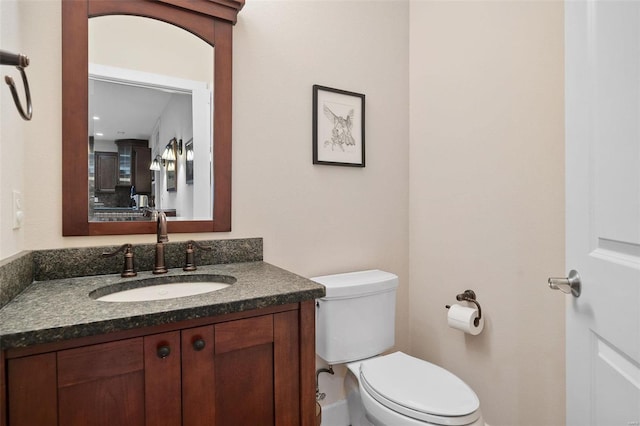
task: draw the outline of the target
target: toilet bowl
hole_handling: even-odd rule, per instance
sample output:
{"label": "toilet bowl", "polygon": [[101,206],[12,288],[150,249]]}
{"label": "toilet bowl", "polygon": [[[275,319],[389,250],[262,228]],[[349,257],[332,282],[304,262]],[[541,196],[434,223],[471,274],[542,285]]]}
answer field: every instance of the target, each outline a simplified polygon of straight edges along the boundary
{"label": "toilet bowl", "polygon": [[[416,426],[423,425],[478,426],[484,425],[478,398],[471,388],[459,378],[443,368],[400,352],[396,352],[391,354],[348,364],[349,376],[347,391],[349,396],[350,412],[358,413],[351,420],[351,425],[366,426],[370,425],[383,426]],[[361,404],[361,408],[354,406],[354,405]]]}
{"label": "toilet bowl", "polygon": [[316,301],[316,353],[330,365],[346,363],[348,368],[345,384],[351,426],[417,426],[421,425],[472,426],[485,426],[480,409],[479,401],[472,389],[457,376],[443,368],[400,352],[384,355],[380,355],[394,345],[395,295],[399,279],[396,275],[378,270],[372,270],[310,278],[326,287],[326,296]]}

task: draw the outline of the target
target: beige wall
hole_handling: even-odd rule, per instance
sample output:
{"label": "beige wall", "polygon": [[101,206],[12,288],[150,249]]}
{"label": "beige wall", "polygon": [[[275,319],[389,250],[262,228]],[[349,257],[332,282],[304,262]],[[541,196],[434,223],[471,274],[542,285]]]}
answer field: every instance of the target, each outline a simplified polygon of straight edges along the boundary
{"label": "beige wall", "polygon": [[[234,31],[233,233],[201,234],[196,238],[265,237],[265,260],[306,276],[376,267],[400,274],[400,281],[397,347],[445,366],[470,383],[481,399],[486,418],[493,425],[563,424],[564,412],[564,339],[563,298],[545,288],[546,276],[563,273],[563,160],[562,3],[553,2],[262,1],[248,0]],[[152,242],[153,236],[61,237],[61,231],[60,10],[58,1],[1,0],[2,48],[11,50],[6,37],[19,38],[21,50],[33,58],[28,70],[34,97],[34,121],[24,124],[6,104],[6,87],[2,91],[0,163],[0,259],[24,249]],[[367,168],[361,169],[311,165],[311,87],[314,83],[366,94]],[[488,319],[484,334],[470,338],[447,327],[444,305],[465,288],[475,289]],[[7,205],[13,186],[23,187],[26,215],[23,231],[10,230]],[[8,10],[20,19],[19,29],[7,30]],[[195,236],[171,235],[173,242]]]}
{"label": "beige wall", "polygon": [[[8,87],[4,81],[4,76],[9,75],[14,79],[23,103],[25,103],[20,74],[14,67],[1,66],[0,71],[1,82],[0,93],[0,260],[22,250],[24,235],[24,230],[13,230],[12,205],[12,192],[16,190],[22,192],[24,191],[22,167],[23,160],[24,126],[15,106]],[[15,2],[0,1],[0,49],[15,53],[20,53],[25,43],[21,30],[24,22],[20,14],[18,6]]]}
{"label": "beige wall", "polygon": [[[494,425],[564,425],[564,296],[547,290],[546,277],[564,273],[564,245],[563,42],[563,3],[544,1],[412,1],[410,11],[410,108],[410,317],[411,353],[442,365],[462,377],[479,394],[486,421]],[[455,303],[455,295],[467,289],[474,289],[488,323],[480,336],[469,336],[447,327],[445,304]]]}

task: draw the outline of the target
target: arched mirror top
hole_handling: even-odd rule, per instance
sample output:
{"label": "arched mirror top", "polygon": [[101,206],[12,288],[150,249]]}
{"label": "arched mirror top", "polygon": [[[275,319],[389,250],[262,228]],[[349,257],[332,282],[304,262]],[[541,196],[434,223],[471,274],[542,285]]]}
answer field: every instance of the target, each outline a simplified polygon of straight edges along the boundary
{"label": "arched mirror top", "polygon": [[[112,15],[130,15],[153,19],[174,25],[187,31],[214,47],[213,60],[213,141],[213,185],[211,197],[213,201],[213,219],[182,220],[178,217],[168,223],[169,232],[196,232],[231,231],[231,77],[232,55],[232,26],[236,21],[237,14],[244,4],[243,0],[62,0],[62,98],[63,162],[63,236],[155,233],[155,223],[150,220],[118,221],[90,221],[89,200],[91,194],[87,176],[90,176],[87,145],[89,130],[89,71],[88,50],[89,18]],[[184,150],[190,141],[184,140]]]}

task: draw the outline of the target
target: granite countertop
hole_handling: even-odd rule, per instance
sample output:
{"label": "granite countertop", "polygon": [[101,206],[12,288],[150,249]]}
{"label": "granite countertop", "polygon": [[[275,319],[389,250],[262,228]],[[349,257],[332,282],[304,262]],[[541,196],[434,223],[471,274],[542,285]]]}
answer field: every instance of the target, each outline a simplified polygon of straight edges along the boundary
{"label": "granite countertop", "polygon": [[[196,272],[185,272],[178,268],[169,270],[168,274],[160,276],[148,272],[139,272],[137,277],[121,278],[119,274],[68,278],[35,282],[0,310],[0,349],[16,348],[130,329],[157,325],[198,318],[243,311],[309,300],[324,296],[325,290],[323,286],[295,274],[261,261],[200,266]],[[199,295],[156,301],[114,303],[98,301],[89,296],[90,293],[105,286],[116,285],[147,278],[169,277],[179,275],[194,275],[215,274],[235,277],[236,282],[225,289]]]}

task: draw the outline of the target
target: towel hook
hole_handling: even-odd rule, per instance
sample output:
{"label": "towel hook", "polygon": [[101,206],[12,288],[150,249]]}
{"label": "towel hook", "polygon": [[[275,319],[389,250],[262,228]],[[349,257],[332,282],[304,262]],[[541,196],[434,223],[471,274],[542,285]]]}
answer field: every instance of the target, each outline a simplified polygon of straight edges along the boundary
{"label": "towel hook", "polygon": [[29,60],[27,56],[20,54],[16,54],[1,50],[0,51],[0,65],[11,65],[16,67],[20,72],[24,86],[27,106],[27,111],[25,112],[19,98],[13,78],[9,76],[5,76],[5,82],[9,86],[14,102],[19,113],[23,119],[29,121],[32,117],[32,105],[30,91],[28,81],[24,70],[29,64]]}

